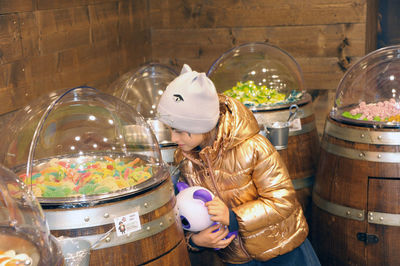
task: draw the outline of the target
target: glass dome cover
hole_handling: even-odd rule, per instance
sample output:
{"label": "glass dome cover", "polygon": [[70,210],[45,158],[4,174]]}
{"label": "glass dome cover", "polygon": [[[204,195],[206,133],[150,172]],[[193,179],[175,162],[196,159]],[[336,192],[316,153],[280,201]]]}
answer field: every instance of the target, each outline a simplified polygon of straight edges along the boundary
{"label": "glass dome cover", "polygon": [[0,260],[3,265],[63,265],[63,259],[61,251],[56,239],[51,235],[39,202],[13,172],[3,166],[0,166]]}
{"label": "glass dome cover", "polygon": [[12,137],[3,148],[5,156],[3,160],[5,165],[16,173],[29,187],[42,205],[74,203],[87,203],[94,204],[99,201],[108,200],[136,193],[159,183],[166,178],[166,170],[161,158],[159,145],[151,128],[145,121],[143,117],[129,105],[116,97],[102,93],[95,89],[88,87],[80,87],[66,90],[60,90],[39,99],[16,114],[8,129]]}
{"label": "glass dome cover", "polygon": [[362,58],[346,71],[338,86],[336,93],[336,98],[330,116],[336,120],[345,123],[371,127],[399,127],[400,123],[400,46],[390,46],[373,51]]}
{"label": "glass dome cover", "polygon": [[285,51],[277,47],[264,43],[246,43],[230,50],[225,53],[213,63],[207,74],[214,83],[218,91],[238,99],[252,110],[260,110],[277,109],[289,107],[292,103],[302,103],[305,94],[303,78],[301,70],[294,58]]}
{"label": "glass dome cover", "polygon": [[126,73],[110,85],[110,91],[113,92],[113,95],[121,99],[130,105],[138,112],[143,115],[146,120],[152,127],[159,143],[162,146],[170,144],[170,134],[168,129],[157,119],[156,115],[157,113],[156,108],[162,94],[169,83],[179,75],[175,70],[165,65],[157,63],[149,63],[137,69],[132,70]]}

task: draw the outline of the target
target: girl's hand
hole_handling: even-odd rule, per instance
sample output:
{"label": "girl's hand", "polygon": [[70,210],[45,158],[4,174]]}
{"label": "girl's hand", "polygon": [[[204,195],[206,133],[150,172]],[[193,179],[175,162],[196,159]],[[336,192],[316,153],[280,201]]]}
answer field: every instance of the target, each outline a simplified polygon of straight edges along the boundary
{"label": "girl's hand", "polygon": [[216,224],[198,233],[193,235],[191,238],[194,243],[198,246],[217,249],[222,249],[228,246],[232,241],[235,237],[235,235],[230,236],[228,239],[223,239],[228,235],[229,231],[226,227],[222,225]]}
{"label": "girl's hand", "polygon": [[206,202],[205,205],[208,209],[209,216],[210,214],[211,216],[211,220],[217,222],[218,222],[224,225],[229,226],[229,209],[222,200],[217,197],[213,197],[215,198],[211,201]]}

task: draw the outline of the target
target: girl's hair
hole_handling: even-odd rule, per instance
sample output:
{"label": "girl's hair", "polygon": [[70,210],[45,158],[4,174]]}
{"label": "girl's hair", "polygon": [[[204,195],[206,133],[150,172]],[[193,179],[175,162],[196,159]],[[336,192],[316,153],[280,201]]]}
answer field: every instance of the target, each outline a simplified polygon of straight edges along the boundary
{"label": "girl's hair", "polygon": [[203,134],[204,136],[204,140],[202,144],[201,145],[202,147],[211,146],[214,142],[216,137],[218,126],[219,123],[217,123],[216,127],[215,127],[210,131]]}

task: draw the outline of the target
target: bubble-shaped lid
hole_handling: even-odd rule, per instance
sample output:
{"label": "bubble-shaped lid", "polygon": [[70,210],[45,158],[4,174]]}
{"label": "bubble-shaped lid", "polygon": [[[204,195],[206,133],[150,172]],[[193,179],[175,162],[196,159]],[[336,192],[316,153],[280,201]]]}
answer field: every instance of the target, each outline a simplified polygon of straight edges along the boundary
{"label": "bubble-shaped lid", "polygon": [[346,71],[339,84],[336,93],[336,98],[330,116],[337,121],[364,126],[375,127],[400,127],[400,46],[390,46],[373,51],[362,58]]}
{"label": "bubble-shaped lid", "polygon": [[13,172],[1,165],[0,166],[0,261],[4,263],[8,260],[9,265],[37,265],[63,265],[63,259],[62,254],[55,238],[51,235],[39,202]]}
{"label": "bubble-shaped lid", "polygon": [[159,183],[167,177],[157,140],[150,126],[145,122],[144,118],[129,105],[122,100],[89,87],[80,87],[71,89],[56,91],[39,99],[19,112],[11,122],[7,134],[13,136],[3,148],[5,156],[3,160],[5,165],[16,173],[30,188],[41,204],[65,204],[69,203],[80,204],[88,203],[93,204],[97,202],[135,193]]}
{"label": "bubble-shaped lid", "polygon": [[123,75],[110,85],[110,90],[113,94],[115,96],[126,102],[145,117],[146,121],[151,125],[159,142],[162,146],[171,144],[169,131],[156,117],[157,112],[156,109],[161,96],[170,82],[178,76],[178,73],[173,69],[165,65],[157,63],[149,63],[137,69],[131,70]]}
{"label": "bubble-shaped lid", "polygon": [[302,73],[299,66],[292,56],[285,51],[277,47],[264,43],[247,43],[236,47],[226,52],[214,62],[207,74],[214,83],[218,92],[226,94],[239,100],[253,110],[276,109],[287,107],[294,103],[299,103],[302,99],[305,93]]}

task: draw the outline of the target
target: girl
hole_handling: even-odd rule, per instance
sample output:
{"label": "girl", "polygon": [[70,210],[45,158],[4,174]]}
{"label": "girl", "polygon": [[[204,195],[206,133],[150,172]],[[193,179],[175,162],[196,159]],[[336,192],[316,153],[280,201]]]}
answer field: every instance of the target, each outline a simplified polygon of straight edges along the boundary
{"label": "girl", "polygon": [[[209,213],[217,224],[197,233],[186,233],[188,248],[195,251],[204,248],[214,248],[222,260],[229,265],[320,265],[318,260],[307,238],[308,226],[298,201],[286,168],[278,153],[269,141],[259,133],[259,126],[251,111],[237,100],[217,93],[213,83],[205,74],[193,71],[185,64],[180,75],[170,83],[163,94],[157,107],[160,121],[170,127],[172,141],[178,145],[175,155],[175,163],[180,165],[181,179],[190,185],[204,186],[214,193],[215,198],[206,204]],[[238,236],[227,237],[228,232],[238,231]]]}

